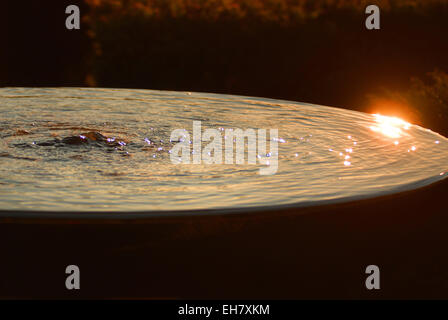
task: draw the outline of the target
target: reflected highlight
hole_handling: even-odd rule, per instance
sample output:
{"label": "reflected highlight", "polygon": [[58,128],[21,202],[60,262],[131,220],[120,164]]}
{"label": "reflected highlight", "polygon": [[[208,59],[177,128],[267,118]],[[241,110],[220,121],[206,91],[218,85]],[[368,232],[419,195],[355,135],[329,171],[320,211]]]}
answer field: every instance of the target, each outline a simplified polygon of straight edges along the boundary
{"label": "reflected highlight", "polygon": [[403,134],[403,130],[408,130],[411,125],[405,121],[399,118],[395,117],[383,116],[379,114],[374,114],[376,124],[369,127],[373,132],[378,132],[389,138],[400,138]]}

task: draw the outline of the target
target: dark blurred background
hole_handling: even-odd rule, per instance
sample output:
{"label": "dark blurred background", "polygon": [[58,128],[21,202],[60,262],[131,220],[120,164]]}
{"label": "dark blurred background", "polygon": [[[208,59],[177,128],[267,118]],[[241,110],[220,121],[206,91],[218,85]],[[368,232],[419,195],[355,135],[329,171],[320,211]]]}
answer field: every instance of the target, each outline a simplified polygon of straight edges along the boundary
{"label": "dark blurred background", "polygon": [[[332,0],[108,0],[8,1],[1,3],[1,29],[6,32],[1,48],[0,86],[86,86],[200,91],[249,95],[309,102],[398,116],[448,136],[448,0],[398,0],[394,1]],[[365,9],[368,4],[377,4],[381,10],[381,29],[369,31],[365,27]],[[81,11],[81,30],[67,30],[65,26],[65,8],[70,4],[77,4]]]}

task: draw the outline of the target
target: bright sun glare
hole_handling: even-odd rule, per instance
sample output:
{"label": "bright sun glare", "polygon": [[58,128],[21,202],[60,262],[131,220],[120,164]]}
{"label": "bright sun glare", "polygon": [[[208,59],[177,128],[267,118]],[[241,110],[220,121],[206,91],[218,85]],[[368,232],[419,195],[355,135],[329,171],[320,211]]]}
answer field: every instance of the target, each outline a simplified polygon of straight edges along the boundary
{"label": "bright sun glare", "polygon": [[407,130],[410,128],[410,124],[403,120],[399,118],[395,117],[384,116],[379,114],[374,114],[376,124],[369,127],[373,132],[378,132],[389,138],[400,138],[403,134],[403,130]]}

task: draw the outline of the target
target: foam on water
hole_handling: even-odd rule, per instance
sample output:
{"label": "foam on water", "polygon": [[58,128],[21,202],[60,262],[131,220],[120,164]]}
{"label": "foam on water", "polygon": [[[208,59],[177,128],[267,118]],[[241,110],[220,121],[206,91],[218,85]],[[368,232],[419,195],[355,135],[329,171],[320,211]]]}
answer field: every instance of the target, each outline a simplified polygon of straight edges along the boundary
{"label": "foam on water", "polygon": [[[371,197],[417,188],[446,178],[448,169],[448,139],[431,131],[398,119],[328,107],[277,100],[226,95],[144,90],[67,88],[1,88],[0,96],[0,210],[94,211],[151,211],[232,208],[286,205],[308,205]],[[172,164],[168,151],[173,147],[169,141],[172,130],[184,128],[191,132],[194,120],[202,121],[202,128],[279,129],[278,170],[275,175],[265,176],[259,174],[260,165],[199,164]],[[85,134],[100,133],[94,143],[61,144],[64,138]]]}

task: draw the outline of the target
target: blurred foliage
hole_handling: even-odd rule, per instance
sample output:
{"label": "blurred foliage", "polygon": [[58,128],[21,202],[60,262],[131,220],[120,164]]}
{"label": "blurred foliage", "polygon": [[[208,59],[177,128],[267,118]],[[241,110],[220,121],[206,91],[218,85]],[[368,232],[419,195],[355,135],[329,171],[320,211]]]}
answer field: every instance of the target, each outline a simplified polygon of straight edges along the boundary
{"label": "blurred foliage", "polygon": [[[364,27],[365,7],[373,1],[353,0],[84,0],[90,9],[84,19],[93,48],[89,65],[88,84],[107,87],[125,87],[216,92],[271,97],[346,107],[351,109],[369,111],[372,100],[367,97],[381,94],[406,101],[407,111],[417,115],[415,121],[431,128],[438,128],[446,134],[448,125],[440,122],[442,118],[432,116],[439,112],[446,112],[446,95],[429,92],[446,89],[444,73],[448,71],[448,42],[445,38],[448,33],[448,0],[394,0],[375,1],[381,9],[381,30],[369,31]],[[436,69],[441,70],[431,75],[430,82],[413,81],[409,92],[410,78],[415,77],[424,78],[427,72]],[[420,112],[423,107],[429,111]]]}
{"label": "blurred foliage", "polygon": [[371,4],[377,4],[385,11],[410,9],[422,12],[429,8],[439,5],[443,5],[447,2],[443,0],[385,0],[373,2],[369,0],[85,0],[95,12],[96,17],[101,17],[103,22],[109,19],[114,19],[119,16],[142,15],[146,17],[162,19],[184,17],[190,19],[202,19],[210,21],[231,17],[238,19],[252,18],[279,23],[286,23],[318,17],[323,14],[336,10],[355,10]]}
{"label": "blurred foliage", "polygon": [[430,72],[424,80],[413,78],[411,89],[405,94],[407,101],[423,114],[424,111],[425,115],[424,118],[428,119],[427,123],[432,123],[433,125],[432,129],[442,133],[446,136],[448,136],[448,132],[447,128],[448,124],[448,74],[438,70]]}

